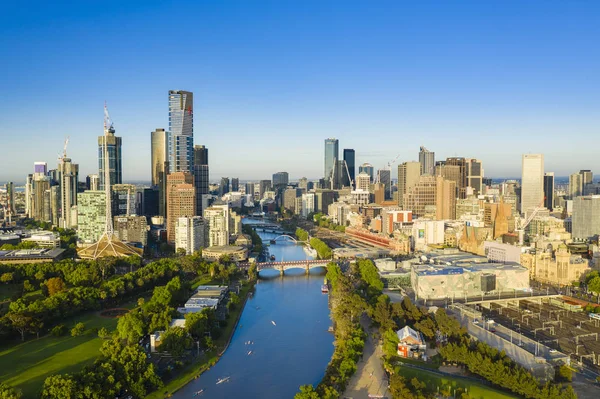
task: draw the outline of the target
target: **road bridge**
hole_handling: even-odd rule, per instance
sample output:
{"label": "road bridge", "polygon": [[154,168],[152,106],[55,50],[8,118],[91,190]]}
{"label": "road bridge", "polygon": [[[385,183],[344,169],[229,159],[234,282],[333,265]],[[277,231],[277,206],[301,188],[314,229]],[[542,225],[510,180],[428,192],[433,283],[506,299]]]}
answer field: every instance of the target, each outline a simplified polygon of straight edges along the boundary
{"label": "road bridge", "polygon": [[[301,268],[306,270],[306,273],[309,273],[310,269],[321,267],[326,267],[332,260],[301,260],[297,261],[269,262],[260,262],[256,263],[258,273],[263,270],[272,269],[279,270],[282,275],[284,274],[285,270],[292,269],[296,269]],[[239,267],[247,270],[250,266],[250,262],[239,263]]]}

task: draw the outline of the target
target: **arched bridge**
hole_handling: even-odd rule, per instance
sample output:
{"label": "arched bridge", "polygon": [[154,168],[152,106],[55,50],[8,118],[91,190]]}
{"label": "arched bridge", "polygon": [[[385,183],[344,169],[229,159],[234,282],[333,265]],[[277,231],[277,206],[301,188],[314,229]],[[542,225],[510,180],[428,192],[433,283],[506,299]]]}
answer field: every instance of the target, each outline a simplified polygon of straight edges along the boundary
{"label": "arched bridge", "polygon": [[[285,270],[292,269],[300,268],[305,269],[308,274],[310,269],[321,267],[326,267],[332,260],[301,260],[299,261],[269,262],[262,262],[256,263],[258,272],[268,269],[272,269],[279,270],[282,275]],[[251,264],[247,262],[238,264],[240,268],[247,269]]]}
{"label": "arched bridge", "polygon": [[286,234],[281,234],[283,235],[280,235],[271,240],[270,239],[271,243],[273,243],[278,240],[282,240],[287,238],[288,242],[290,240],[294,242],[294,243],[298,243],[298,242],[295,238],[291,236]]}

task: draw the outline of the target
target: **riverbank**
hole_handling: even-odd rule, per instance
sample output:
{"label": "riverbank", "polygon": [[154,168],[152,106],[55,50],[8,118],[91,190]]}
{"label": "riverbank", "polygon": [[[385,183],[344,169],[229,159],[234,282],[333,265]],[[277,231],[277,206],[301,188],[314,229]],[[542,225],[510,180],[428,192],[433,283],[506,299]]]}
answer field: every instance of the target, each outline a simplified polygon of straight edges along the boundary
{"label": "riverbank", "polygon": [[249,294],[254,287],[255,282],[250,282],[241,288],[240,295],[244,299],[241,305],[230,311],[226,326],[224,327],[222,337],[215,342],[217,349],[205,353],[201,361],[190,365],[182,369],[177,376],[168,382],[165,386],[149,395],[146,396],[147,399],[161,399],[169,397],[215,365],[226,351],[236,330],[239,321],[248,300]]}

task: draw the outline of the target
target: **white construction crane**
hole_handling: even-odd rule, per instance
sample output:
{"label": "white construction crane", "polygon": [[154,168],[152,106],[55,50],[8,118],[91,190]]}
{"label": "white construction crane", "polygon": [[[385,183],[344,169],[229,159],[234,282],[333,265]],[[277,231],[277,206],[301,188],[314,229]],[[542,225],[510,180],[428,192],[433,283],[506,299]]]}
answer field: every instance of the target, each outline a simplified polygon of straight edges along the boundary
{"label": "white construction crane", "polygon": [[350,186],[351,190],[354,188],[354,182],[351,176],[350,175],[346,160],[345,162],[344,160],[345,171],[346,170],[349,181]]}
{"label": "white construction crane", "polygon": [[58,159],[59,163],[62,163],[65,157],[66,159],[67,157],[67,148],[69,141],[70,137],[68,136],[67,136],[64,143],[62,155],[59,155]]}
{"label": "white construction crane", "polygon": [[[387,163],[381,170],[390,170],[391,172],[391,167],[399,158],[401,154],[398,154],[395,158]],[[374,183],[376,183],[374,184],[380,183],[380,174],[378,170]]]}
{"label": "white construction crane", "polygon": [[545,197],[541,201],[539,205],[533,209],[526,219],[519,217],[517,219],[517,228],[516,230],[519,236],[519,244],[523,246],[524,238],[524,232],[526,228],[537,215],[541,210],[545,209],[544,205]]}

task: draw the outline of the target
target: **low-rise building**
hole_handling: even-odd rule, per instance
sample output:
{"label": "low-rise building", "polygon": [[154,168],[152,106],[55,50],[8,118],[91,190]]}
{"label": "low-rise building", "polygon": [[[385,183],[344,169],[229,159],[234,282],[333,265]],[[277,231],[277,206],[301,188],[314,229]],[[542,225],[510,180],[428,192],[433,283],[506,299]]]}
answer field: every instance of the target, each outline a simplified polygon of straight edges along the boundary
{"label": "low-rise building", "polygon": [[238,262],[246,261],[248,258],[248,249],[244,247],[238,246],[212,246],[204,249],[202,254],[204,258],[208,260],[212,260],[216,261],[222,256],[226,255],[230,257],[231,260]]}
{"label": "low-rise building", "polygon": [[9,250],[0,250],[0,264],[5,263],[38,263],[58,261],[62,258],[65,249],[59,248],[46,249]]}
{"label": "low-rise building", "polygon": [[406,326],[396,332],[399,342],[397,348],[397,355],[404,358],[420,358],[426,349],[426,345],[424,337],[422,333],[415,330],[408,326]]}
{"label": "low-rise building", "polygon": [[60,247],[60,238],[59,234],[54,232],[48,231],[40,231],[36,232],[32,232],[29,237],[23,239],[23,241],[32,242],[39,247],[44,248],[56,248]]}

